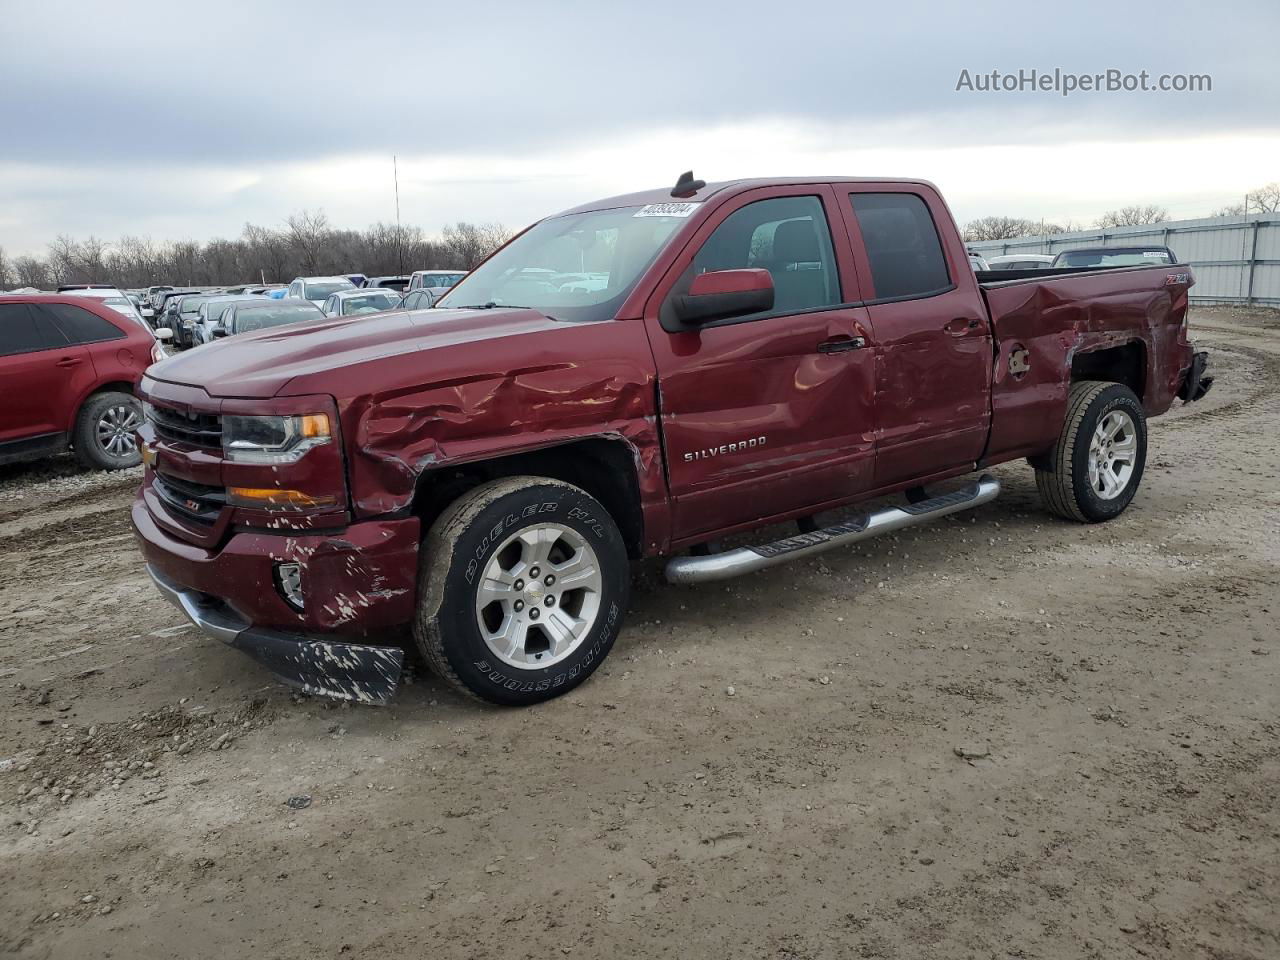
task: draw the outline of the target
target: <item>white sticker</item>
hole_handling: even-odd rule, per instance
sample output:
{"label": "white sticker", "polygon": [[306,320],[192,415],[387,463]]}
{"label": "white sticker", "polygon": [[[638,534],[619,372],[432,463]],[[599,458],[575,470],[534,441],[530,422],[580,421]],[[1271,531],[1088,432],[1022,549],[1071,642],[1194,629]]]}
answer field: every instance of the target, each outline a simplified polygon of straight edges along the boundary
{"label": "white sticker", "polygon": [[664,217],[687,218],[698,208],[700,202],[675,202],[648,204],[636,212],[632,217]]}
{"label": "white sticker", "polygon": [[1145,258],[1164,258],[1165,254],[1161,251],[1148,251],[1141,254]]}

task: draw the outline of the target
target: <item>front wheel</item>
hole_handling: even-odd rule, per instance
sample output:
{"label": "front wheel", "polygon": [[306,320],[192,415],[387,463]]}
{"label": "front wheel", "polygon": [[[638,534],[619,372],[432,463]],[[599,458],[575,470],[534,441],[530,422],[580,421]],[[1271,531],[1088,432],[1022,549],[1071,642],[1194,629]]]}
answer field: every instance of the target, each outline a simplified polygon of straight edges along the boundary
{"label": "front wheel", "polygon": [[459,498],[434,522],[423,543],[419,575],[419,606],[412,633],[431,669],[459,691],[501,705],[528,705],[568,692],[591,675],[611,650],[625,614],[629,589],[629,562],[622,536],[604,507],[581,489],[556,480],[524,476],[487,482]]}
{"label": "front wheel", "polygon": [[1071,384],[1067,406],[1067,416],[1058,441],[1050,452],[1037,462],[1036,482],[1044,504],[1051,512],[1068,519],[1089,522],[1109,521],[1125,510],[1135,495],[1145,468],[1147,441],[1146,417],[1140,400],[1129,387],[1114,382],[1084,381]]}
{"label": "front wheel", "polygon": [[89,397],[78,413],[73,435],[73,450],[80,462],[87,467],[111,470],[136,466],[141,460],[135,433],[143,421],[141,407],[135,396],[115,391],[105,391]]}

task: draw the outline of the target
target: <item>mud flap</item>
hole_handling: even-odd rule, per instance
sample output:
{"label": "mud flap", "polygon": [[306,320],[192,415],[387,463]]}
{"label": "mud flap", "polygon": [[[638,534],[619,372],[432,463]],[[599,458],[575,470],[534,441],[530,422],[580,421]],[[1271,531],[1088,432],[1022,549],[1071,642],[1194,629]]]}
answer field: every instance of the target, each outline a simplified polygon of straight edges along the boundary
{"label": "mud flap", "polygon": [[1214,382],[1214,377],[1204,375],[1208,360],[1208,352],[1196,352],[1193,357],[1193,362],[1178,392],[1178,397],[1186,403],[1194,402],[1204,397],[1211,388]]}

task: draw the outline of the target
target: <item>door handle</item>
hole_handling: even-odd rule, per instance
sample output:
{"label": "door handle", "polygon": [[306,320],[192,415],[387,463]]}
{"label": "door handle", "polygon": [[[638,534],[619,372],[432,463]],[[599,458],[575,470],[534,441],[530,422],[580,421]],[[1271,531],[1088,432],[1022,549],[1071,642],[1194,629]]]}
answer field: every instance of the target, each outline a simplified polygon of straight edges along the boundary
{"label": "door handle", "polygon": [[78,365],[82,362],[81,358],[73,357],[65,357],[56,362],[57,366],[65,368]]}
{"label": "door handle", "polygon": [[817,351],[826,354],[842,352],[860,349],[866,346],[866,339],[860,335],[853,337],[839,337],[829,339],[818,344]]}
{"label": "door handle", "polygon": [[945,325],[944,329],[949,333],[953,335],[959,336],[964,334],[971,330],[979,329],[981,322],[978,318],[972,318],[960,317],[952,320]]}

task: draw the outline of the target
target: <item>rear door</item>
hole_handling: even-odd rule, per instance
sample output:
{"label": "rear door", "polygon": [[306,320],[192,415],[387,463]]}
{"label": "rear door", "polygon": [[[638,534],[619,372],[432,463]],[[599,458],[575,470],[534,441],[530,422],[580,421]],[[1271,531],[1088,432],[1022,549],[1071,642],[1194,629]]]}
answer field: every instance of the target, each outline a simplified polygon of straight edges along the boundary
{"label": "rear door", "polygon": [[842,210],[847,222],[859,275],[864,277],[866,302],[875,333],[876,387],[878,425],[875,487],[924,478],[976,463],[984,450],[990,422],[991,336],[985,308],[954,225],[938,194],[924,187],[898,183],[882,187],[858,185],[842,190]]}
{"label": "rear door", "polygon": [[[679,541],[852,497],[873,481],[873,352],[849,347],[871,338],[865,309],[847,302],[858,299],[857,282],[847,244],[832,241],[841,234],[836,195],[826,186],[802,185],[752,190],[730,200],[702,225],[661,281],[647,304],[645,319],[659,375],[661,419],[673,505],[673,540]],[[775,285],[775,307],[768,312],[686,326],[673,316],[672,297],[687,291],[695,275],[711,270],[768,268]]]}
{"label": "rear door", "polygon": [[0,303],[0,444],[71,430],[79,398],[91,388],[96,375],[85,346],[70,344],[62,333],[41,311],[22,303]]}

